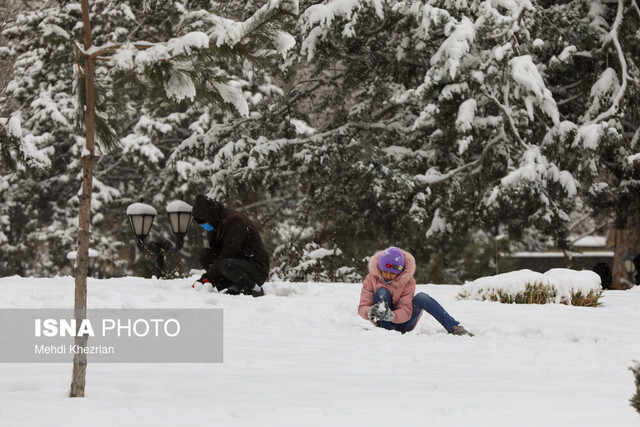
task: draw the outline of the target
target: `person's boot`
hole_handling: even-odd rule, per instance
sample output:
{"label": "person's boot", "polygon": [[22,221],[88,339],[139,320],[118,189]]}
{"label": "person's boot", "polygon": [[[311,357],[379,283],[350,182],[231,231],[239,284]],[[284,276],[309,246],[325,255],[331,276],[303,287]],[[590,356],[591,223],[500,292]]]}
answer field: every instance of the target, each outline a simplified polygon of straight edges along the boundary
{"label": "person's boot", "polygon": [[247,289],[243,292],[247,295],[250,295],[255,298],[258,297],[266,295],[262,287],[256,284],[250,289]]}
{"label": "person's boot", "polygon": [[226,293],[229,295],[238,295],[242,293],[235,285],[232,285],[226,288]]}
{"label": "person's boot", "polygon": [[451,333],[451,334],[459,336],[469,336],[473,337],[474,335],[465,329],[462,325],[459,324],[455,326],[454,327]]}

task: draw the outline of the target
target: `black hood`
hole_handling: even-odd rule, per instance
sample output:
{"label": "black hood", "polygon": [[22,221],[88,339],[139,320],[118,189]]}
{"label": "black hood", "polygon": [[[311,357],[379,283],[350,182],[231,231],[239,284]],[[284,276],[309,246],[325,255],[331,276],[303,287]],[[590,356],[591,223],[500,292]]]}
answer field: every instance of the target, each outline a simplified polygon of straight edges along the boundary
{"label": "black hood", "polygon": [[217,228],[222,220],[227,214],[227,210],[223,204],[212,199],[203,194],[197,194],[195,200],[192,211],[192,215],[194,219],[198,219],[208,223]]}

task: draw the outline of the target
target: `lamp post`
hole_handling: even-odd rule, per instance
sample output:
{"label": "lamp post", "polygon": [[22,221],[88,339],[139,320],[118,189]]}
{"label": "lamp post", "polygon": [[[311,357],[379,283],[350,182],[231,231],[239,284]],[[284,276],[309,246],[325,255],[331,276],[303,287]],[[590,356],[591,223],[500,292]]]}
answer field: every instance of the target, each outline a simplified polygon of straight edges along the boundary
{"label": "lamp post", "polygon": [[166,210],[169,217],[171,228],[176,237],[179,247],[182,247],[184,242],[184,237],[188,230],[192,220],[192,207],[183,201],[173,201],[167,205]]}
{"label": "lamp post", "polygon": [[174,201],[167,205],[166,210],[168,214],[170,226],[176,238],[176,243],[175,245],[168,241],[164,240],[153,242],[144,242],[150,231],[157,213],[156,209],[149,205],[141,202],[129,205],[126,212],[128,216],[131,229],[136,237],[138,248],[144,252],[153,259],[158,277],[166,278],[170,277],[169,273],[166,269],[166,254],[178,252],[183,246],[185,236],[191,223],[192,217],[191,215],[192,207],[186,203],[181,201]]}
{"label": "lamp post", "polygon": [[624,270],[627,275],[628,278],[631,283],[635,283],[634,278],[633,276],[636,270],[635,268],[634,261],[634,257],[633,253],[630,249],[623,259],[623,264]]}
{"label": "lamp post", "polygon": [[131,228],[138,241],[143,241],[148,235],[153,224],[154,219],[157,214],[156,209],[149,205],[141,202],[139,203],[134,203],[128,206],[126,213],[128,215]]}
{"label": "lamp post", "polygon": [[[90,248],[88,252],[88,262],[89,260],[88,269],[88,276],[92,276],[92,272],[94,271],[95,262],[100,253],[96,250]],[[75,263],[77,256],[77,251],[71,251],[66,254],[66,258],[70,261],[73,273],[75,274],[76,267]]]}

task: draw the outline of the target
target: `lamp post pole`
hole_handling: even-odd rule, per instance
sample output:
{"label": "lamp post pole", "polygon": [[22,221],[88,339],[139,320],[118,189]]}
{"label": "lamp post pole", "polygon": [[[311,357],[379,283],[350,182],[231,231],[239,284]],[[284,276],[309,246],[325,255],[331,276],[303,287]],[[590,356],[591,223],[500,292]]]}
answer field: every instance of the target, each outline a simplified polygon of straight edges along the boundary
{"label": "lamp post pole", "polygon": [[634,274],[636,271],[635,263],[634,261],[636,258],[633,253],[631,248],[623,259],[623,266],[628,279],[630,283],[635,284]]}

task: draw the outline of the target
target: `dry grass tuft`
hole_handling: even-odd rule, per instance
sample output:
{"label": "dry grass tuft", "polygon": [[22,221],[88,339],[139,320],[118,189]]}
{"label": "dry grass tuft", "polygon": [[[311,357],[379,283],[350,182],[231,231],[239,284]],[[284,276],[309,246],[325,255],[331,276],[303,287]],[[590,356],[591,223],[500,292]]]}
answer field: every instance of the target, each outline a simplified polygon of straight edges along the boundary
{"label": "dry grass tuft", "polygon": [[599,300],[602,296],[603,290],[597,291],[591,291],[586,295],[582,295],[582,292],[572,293],[571,296],[571,305],[575,306],[590,307],[597,307],[601,305]]}
{"label": "dry grass tuft", "polygon": [[636,409],[637,412],[640,413],[640,363],[636,361],[634,366],[629,369],[634,373],[635,378],[636,392],[634,396],[630,400],[631,406]]}
{"label": "dry grass tuft", "polygon": [[[514,294],[502,289],[491,290],[482,295],[481,300],[488,300],[496,302],[511,304],[543,304],[556,302],[557,291],[554,287],[547,284],[539,283],[530,283],[525,286],[525,290]],[[562,298],[560,303],[568,305],[587,307],[596,307],[602,304],[598,301],[602,295],[603,291],[591,291],[586,295],[582,295],[582,292],[572,293],[570,299]],[[464,290],[457,296],[462,299],[467,299],[471,296],[468,291]]]}

